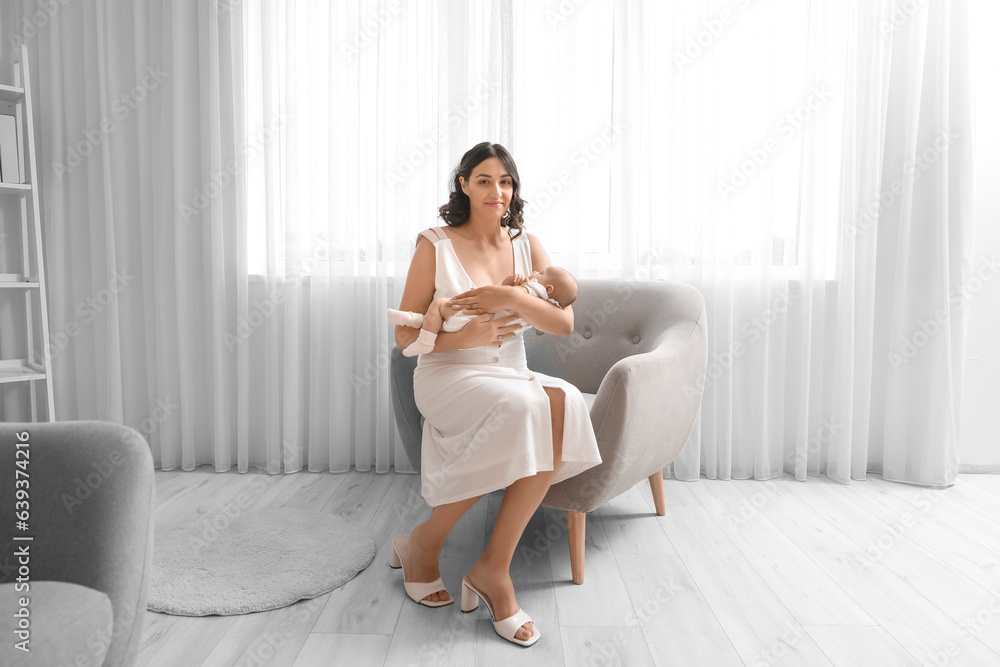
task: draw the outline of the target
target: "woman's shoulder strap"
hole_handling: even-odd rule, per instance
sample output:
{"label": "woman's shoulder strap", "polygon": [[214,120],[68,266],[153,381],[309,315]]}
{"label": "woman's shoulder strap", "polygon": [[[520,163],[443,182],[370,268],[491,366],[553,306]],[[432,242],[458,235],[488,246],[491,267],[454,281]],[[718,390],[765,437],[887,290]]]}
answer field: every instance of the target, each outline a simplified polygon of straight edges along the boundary
{"label": "woman's shoulder strap", "polygon": [[434,228],[429,228],[421,232],[418,236],[424,236],[430,241],[432,245],[436,243],[440,240],[444,240],[448,238],[439,227],[432,227]]}
{"label": "woman's shoulder strap", "polygon": [[516,243],[519,243],[526,253],[530,255],[531,247],[527,231],[522,229],[521,233],[515,238],[512,240]]}
{"label": "woman's shoulder strap", "polygon": [[516,250],[516,255],[520,257],[522,266],[521,271],[526,275],[531,274],[533,270],[532,265],[531,252],[531,248],[529,240],[527,236],[527,232],[522,229],[521,233],[511,240]]}

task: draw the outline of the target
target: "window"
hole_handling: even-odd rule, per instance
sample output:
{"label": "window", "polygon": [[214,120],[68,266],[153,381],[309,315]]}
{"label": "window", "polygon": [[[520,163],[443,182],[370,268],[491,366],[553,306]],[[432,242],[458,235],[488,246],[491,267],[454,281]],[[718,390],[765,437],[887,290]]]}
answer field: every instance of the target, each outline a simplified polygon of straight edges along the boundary
{"label": "window", "polygon": [[[247,73],[247,144],[289,115],[280,139],[263,145],[248,167],[250,273],[278,272],[309,272],[309,266],[337,264],[350,275],[404,275],[418,230],[436,224],[437,207],[447,199],[447,177],[463,150],[485,137],[495,141],[509,128],[508,146],[518,162],[529,228],[543,235],[552,258],[567,257],[591,274],[704,265],[795,269],[804,259],[799,247],[804,225],[825,238],[827,272],[835,265],[837,243],[840,118],[844,45],[810,44],[809,2],[738,0],[715,12],[699,3],[569,3],[514,0],[508,17],[499,3],[306,4],[306,9],[283,4],[268,20],[246,21],[250,68]],[[280,190],[279,205],[266,195],[265,182]],[[441,34],[465,30],[466,40],[444,40]]]}

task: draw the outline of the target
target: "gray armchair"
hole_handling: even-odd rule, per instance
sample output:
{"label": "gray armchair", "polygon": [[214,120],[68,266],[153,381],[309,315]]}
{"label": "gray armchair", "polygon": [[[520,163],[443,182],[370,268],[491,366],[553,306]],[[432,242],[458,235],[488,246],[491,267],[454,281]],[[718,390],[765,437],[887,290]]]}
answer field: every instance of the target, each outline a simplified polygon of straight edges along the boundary
{"label": "gray armchair", "polygon": [[[665,514],[662,469],[676,459],[691,433],[701,402],[707,367],[707,321],[703,296],[694,286],[674,282],[580,279],[579,296],[574,304],[575,326],[571,337],[557,337],[531,329],[525,333],[527,363],[532,370],[565,379],[577,387],[587,400],[603,463],[550,487],[541,504],[567,512],[573,582],[582,584],[584,572],[585,515],[645,479],[649,480],[658,516]],[[391,391],[397,427],[412,467],[419,469],[423,419],[414,403],[412,379],[417,357],[406,357],[394,346],[391,357]]]}
{"label": "gray armchair", "polygon": [[[152,563],[154,494],[154,465],[148,442],[136,431],[126,426],[98,421],[0,423],[0,502],[4,518],[0,525],[0,611],[4,617],[4,641],[0,649],[0,665],[102,665],[109,667],[135,664],[140,646]],[[15,590],[20,564],[14,557],[15,550],[25,545],[29,548],[31,654],[15,649],[11,622],[25,593]],[[27,532],[15,531],[15,471],[18,459],[16,443],[20,432],[28,432],[29,515]],[[23,534],[33,537],[32,541],[14,540]]]}

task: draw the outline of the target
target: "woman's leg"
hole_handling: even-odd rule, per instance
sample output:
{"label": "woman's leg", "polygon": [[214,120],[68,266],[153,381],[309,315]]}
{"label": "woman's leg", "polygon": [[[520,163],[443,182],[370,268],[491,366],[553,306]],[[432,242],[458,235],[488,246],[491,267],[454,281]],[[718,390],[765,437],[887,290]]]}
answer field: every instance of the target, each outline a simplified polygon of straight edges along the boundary
{"label": "woman's leg", "polygon": [[[410,569],[410,581],[427,582],[436,580],[440,575],[438,564],[444,541],[456,523],[483,495],[433,507],[431,517],[425,522],[415,526],[410,535],[410,560],[407,564]],[[446,590],[430,594],[424,598],[431,601],[444,601],[451,598]]]}
{"label": "woman's leg", "polygon": [[[490,599],[497,620],[512,616],[518,609],[509,569],[517,545],[527,524],[545,496],[562,463],[562,443],[565,408],[565,393],[559,388],[543,387],[548,395],[551,410],[553,433],[553,470],[540,472],[532,476],[519,479],[506,488],[494,525],[491,539],[486,549],[469,573],[470,582]],[[519,639],[526,640],[533,636],[533,622],[521,626],[515,636]]]}

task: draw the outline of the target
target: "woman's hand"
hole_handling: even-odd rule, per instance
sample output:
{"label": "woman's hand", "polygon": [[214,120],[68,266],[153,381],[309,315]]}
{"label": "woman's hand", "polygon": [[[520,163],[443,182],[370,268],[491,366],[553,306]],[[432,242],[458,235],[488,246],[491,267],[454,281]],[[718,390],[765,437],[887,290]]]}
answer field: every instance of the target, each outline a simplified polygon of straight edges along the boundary
{"label": "woman's hand", "polygon": [[463,350],[492,345],[499,345],[500,340],[504,340],[513,336],[522,325],[509,323],[519,318],[516,314],[497,319],[493,319],[492,313],[486,313],[468,322],[461,331],[465,339],[462,346]]}
{"label": "woman's hand", "polygon": [[511,286],[504,286],[488,285],[462,293],[451,299],[448,305],[457,313],[464,310],[465,314],[478,315],[485,313],[493,313],[508,310],[516,312],[517,296],[517,289]]}

